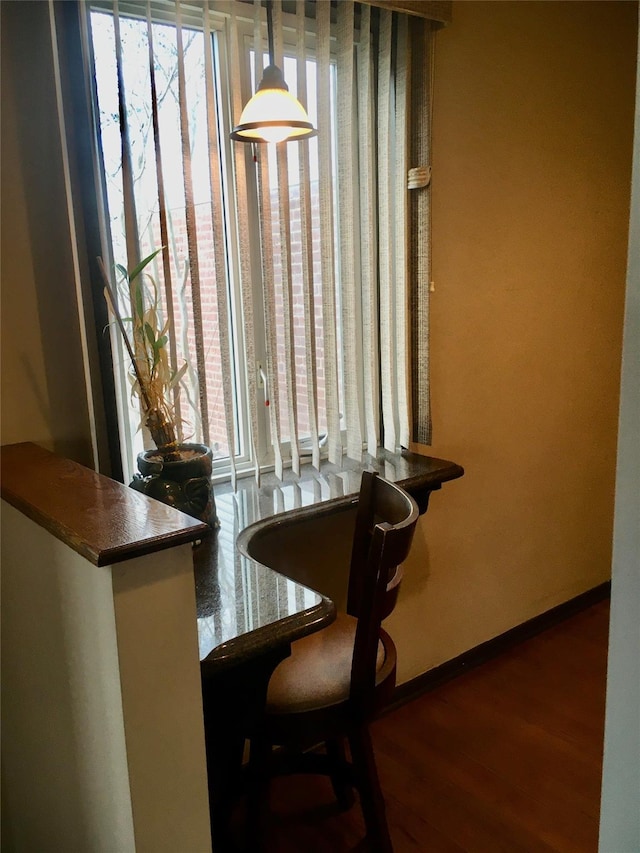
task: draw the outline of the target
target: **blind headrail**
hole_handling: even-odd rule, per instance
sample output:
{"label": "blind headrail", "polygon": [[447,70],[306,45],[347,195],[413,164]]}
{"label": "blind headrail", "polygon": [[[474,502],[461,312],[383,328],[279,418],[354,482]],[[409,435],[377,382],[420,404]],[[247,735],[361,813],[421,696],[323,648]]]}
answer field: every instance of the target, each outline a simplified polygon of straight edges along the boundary
{"label": "blind headrail", "polygon": [[450,23],[452,19],[452,0],[358,0],[360,3],[383,8],[392,11],[409,14],[443,23]]}
{"label": "blind headrail", "polygon": [[[452,0],[357,0],[357,2],[419,17],[445,24],[451,23],[452,17]],[[152,17],[169,21],[175,19],[175,0],[151,0],[151,9]],[[183,22],[187,25],[193,21],[201,21],[203,12],[203,0],[181,0]],[[146,0],[119,0],[119,10],[121,15],[146,16],[147,4]],[[230,15],[228,0],[208,0],[210,12],[226,17]],[[113,7],[113,0],[90,0],[89,7],[99,10],[111,11]],[[293,14],[295,10],[295,0],[284,1],[283,14]],[[315,18],[314,2],[305,1],[305,14]],[[238,12],[238,21],[251,22],[253,13],[248,11],[245,16]],[[246,4],[253,5],[253,0],[237,0],[239,8]],[[332,9],[332,21],[336,10]]]}

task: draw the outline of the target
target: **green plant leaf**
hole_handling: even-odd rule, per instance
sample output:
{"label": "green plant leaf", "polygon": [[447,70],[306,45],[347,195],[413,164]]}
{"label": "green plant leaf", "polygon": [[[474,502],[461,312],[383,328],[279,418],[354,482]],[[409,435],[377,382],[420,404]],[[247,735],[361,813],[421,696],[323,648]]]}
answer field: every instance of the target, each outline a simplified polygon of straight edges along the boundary
{"label": "green plant leaf", "polygon": [[155,348],[156,344],[155,332],[151,325],[147,321],[144,326],[145,330],[147,339],[152,347]]}
{"label": "green plant leaf", "polygon": [[[187,361],[176,371],[172,370],[169,354],[169,344],[174,331],[167,315],[161,289],[150,272],[144,270],[165,247],[161,247],[142,260],[128,273],[123,264],[113,265],[118,281],[117,292],[121,301],[131,303],[131,317],[123,318],[131,327],[132,349],[130,353],[132,369],[128,376],[131,387],[131,397],[139,401],[142,411],[163,411],[169,422],[175,422],[176,414],[172,403],[167,397],[169,390],[173,393],[189,369]],[[185,395],[190,402],[189,388],[184,386]],[[185,277],[188,276],[188,264],[185,264]],[[186,285],[186,277],[182,283],[183,289]]]}
{"label": "green plant leaf", "polygon": [[135,285],[134,296],[134,305],[136,318],[141,321],[144,315],[144,311],[143,294],[142,289],[139,282]]}
{"label": "green plant leaf", "polygon": [[164,247],[160,247],[151,254],[141,261],[128,275],[128,279],[130,283],[134,281],[140,274],[143,270],[151,261],[155,257],[162,251]]}

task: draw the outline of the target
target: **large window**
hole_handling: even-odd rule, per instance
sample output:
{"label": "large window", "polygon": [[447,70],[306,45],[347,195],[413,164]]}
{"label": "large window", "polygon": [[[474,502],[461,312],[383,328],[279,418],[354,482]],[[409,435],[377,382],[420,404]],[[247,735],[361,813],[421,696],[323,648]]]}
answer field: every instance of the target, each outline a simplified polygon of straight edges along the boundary
{"label": "large window", "polygon": [[[278,170],[275,146],[268,146],[268,193],[273,259],[275,332],[278,399],[272,399],[267,372],[266,337],[260,311],[254,313],[253,358],[249,364],[237,280],[239,230],[234,220],[233,155],[228,137],[231,127],[228,19],[212,16],[211,42],[207,42],[201,29],[182,27],[182,60],[180,64],[176,25],[121,14],[116,26],[113,13],[96,8],[91,14],[91,32],[113,264],[128,265],[124,164],[120,102],[125,106],[139,255],[146,256],[163,244],[159,197],[165,200],[167,246],[171,275],[168,288],[162,256],[155,258],[152,271],[162,297],[162,311],[172,315],[178,360],[185,359],[190,367],[184,377],[181,414],[185,439],[206,440],[212,447],[220,471],[229,463],[230,448],[223,403],[223,369],[219,331],[221,321],[228,325],[231,348],[234,429],[238,438],[235,454],[237,464],[251,463],[246,371],[255,371],[259,418],[257,451],[261,465],[272,461],[269,423],[265,410],[271,405],[279,406],[281,442],[289,443],[291,428],[285,399],[287,342],[285,336]],[[302,265],[302,224],[299,145],[291,145],[288,152],[288,180],[291,233],[290,252],[294,350],[297,363],[303,362],[306,345]],[[318,145],[315,139],[309,142],[310,195],[312,226],[312,264],[319,431],[326,433],[324,399],[322,301],[320,271]],[[200,317],[194,311],[184,185],[185,168],[181,122],[180,73],[184,78],[184,104],[188,123],[190,179],[192,184],[199,272]],[[205,86],[205,49],[213,54],[215,109],[220,150],[218,179],[223,201],[219,222],[213,222],[206,95]],[[124,381],[120,383],[124,445],[131,449],[131,459],[143,446],[143,431],[137,428],[141,417]],[[297,379],[297,435],[304,448],[310,438],[307,378],[302,371]],[[255,89],[255,53],[246,23],[237,28],[245,73],[249,70],[251,92]],[[316,62],[306,58],[307,90],[304,97],[313,123],[317,123]],[[251,258],[260,258],[260,221],[254,214],[249,228]],[[216,278],[214,227],[224,229],[224,239],[217,241],[223,252],[224,280]],[[297,96],[297,62],[294,56],[284,55],[284,73]],[[257,263],[252,278],[256,306],[264,305],[262,267]],[[157,114],[155,134],[149,65],[151,39]],[[227,317],[219,318],[216,288],[227,288]],[[248,190],[256,212],[259,208],[257,179],[250,169]],[[206,437],[200,406],[199,384],[206,384]],[[197,374],[197,338],[201,339],[204,351],[204,375]],[[113,343],[125,368],[126,358],[116,334]],[[118,51],[121,65],[120,87],[118,79]]]}
{"label": "large window", "polygon": [[[161,246],[151,268],[162,312],[174,329],[170,358],[176,372],[187,361],[176,402],[183,425],[183,440],[203,441],[213,448],[217,472],[293,464],[327,455],[338,463],[343,452],[356,457],[382,444],[393,450],[409,442],[408,350],[411,253],[407,242],[412,215],[406,186],[410,95],[407,87],[411,40],[406,17],[345,2],[338,4],[337,21],[332,22],[330,3],[315,3],[315,17],[307,18],[309,4],[295,3],[295,14],[285,15],[276,1],[276,52],[290,89],[304,102],[319,137],[277,146],[231,143],[229,133],[267,63],[264,12],[260,3],[97,2],[90,12],[88,26],[94,88],[97,163],[106,209],[103,252],[108,269],[129,268]],[[118,333],[112,339],[125,477],[147,439],[127,381],[127,362]],[[126,293],[120,311],[129,315]]]}

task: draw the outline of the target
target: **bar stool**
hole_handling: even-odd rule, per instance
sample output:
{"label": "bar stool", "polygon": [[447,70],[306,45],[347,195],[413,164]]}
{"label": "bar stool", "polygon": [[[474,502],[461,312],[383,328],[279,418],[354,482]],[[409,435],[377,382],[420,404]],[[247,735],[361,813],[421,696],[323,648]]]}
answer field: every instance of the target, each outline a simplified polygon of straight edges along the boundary
{"label": "bar stool", "polygon": [[[403,489],[371,472],[364,472],[361,484],[352,548],[346,613],[339,613],[334,623],[322,630],[293,643],[291,655],[277,666],[269,683],[265,713],[248,735],[250,744],[249,767],[249,820],[252,852],[259,849],[268,796],[269,777],[279,773],[308,772],[329,774],[339,804],[345,809],[354,803],[353,788],[359,793],[370,849],[388,853],[392,848],[368,725],[390,698],[396,683],[396,650],[390,636],[381,628],[381,623],[394,609],[402,577],[402,564],[409,552],[419,512],[415,501]],[[346,760],[345,740],[349,746],[351,761]],[[323,755],[311,748],[324,745]]]}

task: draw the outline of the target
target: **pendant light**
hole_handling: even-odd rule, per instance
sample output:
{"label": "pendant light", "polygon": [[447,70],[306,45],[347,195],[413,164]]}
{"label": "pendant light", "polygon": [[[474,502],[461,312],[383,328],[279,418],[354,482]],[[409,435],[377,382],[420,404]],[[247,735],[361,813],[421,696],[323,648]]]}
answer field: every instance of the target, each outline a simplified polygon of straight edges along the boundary
{"label": "pendant light", "polygon": [[302,104],[289,92],[282,70],[275,64],[272,10],[272,0],[266,0],[269,53],[269,64],[255,93],[243,109],[239,123],[230,134],[231,138],[238,141],[254,143],[259,142],[275,143],[292,140],[302,140],[316,135],[317,131],[313,126]]}

